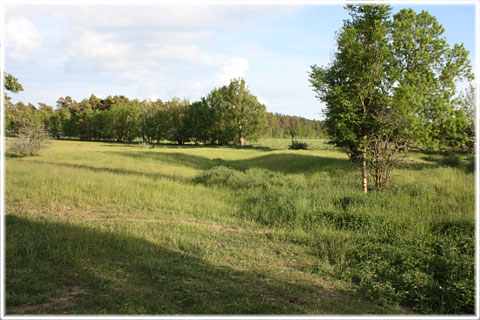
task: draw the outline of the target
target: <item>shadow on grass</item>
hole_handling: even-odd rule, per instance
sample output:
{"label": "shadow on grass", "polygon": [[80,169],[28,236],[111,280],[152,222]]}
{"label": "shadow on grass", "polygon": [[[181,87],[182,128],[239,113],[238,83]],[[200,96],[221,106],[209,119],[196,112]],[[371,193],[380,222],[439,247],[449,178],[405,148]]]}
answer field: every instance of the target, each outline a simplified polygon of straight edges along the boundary
{"label": "shadow on grass", "polygon": [[448,167],[461,169],[467,173],[473,173],[475,170],[475,159],[473,155],[463,154],[462,153],[458,154],[455,153],[451,154],[445,152],[435,151],[431,151],[429,152],[424,152],[420,153],[421,159],[427,161],[427,163],[415,163],[405,166],[409,169],[420,170],[428,168]]}
{"label": "shadow on grass", "polygon": [[280,154],[271,154],[244,160],[227,161],[227,164],[236,169],[245,170],[252,168],[260,168],[283,173],[311,173],[319,171],[334,171],[338,170],[347,171],[355,170],[357,168],[349,160],[301,154],[282,153]]}
{"label": "shadow on grass", "polygon": [[[163,143],[151,143],[148,145],[154,146],[161,149],[163,148],[168,149],[184,149],[219,148],[233,149],[246,150],[254,150],[269,151],[276,150],[266,146],[251,145],[243,146],[226,146],[210,144],[204,145],[205,144],[186,143],[188,144],[179,145],[175,143],[161,142]],[[141,142],[133,142],[97,141],[84,141],[87,142],[92,142],[103,143],[103,146],[112,147],[120,147],[124,146],[131,147],[139,147]],[[72,140],[75,141],[80,141],[78,140]]]}
{"label": "shadow on grass", "polygon": [[71,168],[75,168],[93,171],[96,172],[103,172],[124,175],[134,176],[145,177],[155,180],[164,179],[177,181],[187,183],[191,180],[179,176],[171,175],[160,173],[149,173],[138,171],[131,170],[120,168],[98,167],[91,166],[80,164],[54,162],[31,160],[30,162],[41,164]]}
{"label": "shadow on grass", "polygon": [[205,170],[215,166],[221,164],[222,160],[218,159],[211,160],[211,159],[205,157],[178,152],[145,151],[144,152],[132,151],[116,151],[112,152],[104,152],[106,154],[132,158],[139,161],[148,160],[158,161],[160,163],[164,162],[165,163],[173,165],[182,166]]}
{"label": "shadow on grass", "polygon": [[211,159],[205,157],[177,152],[171,153],[158,151],[146,152],[122,151],[112,152],[117,155],[134,158],[140,160],[147,160],[162,161],[170,164],[187,166],[197,169],[206,170],[221,165],[244,171],[253,168],[260,168],[283,173],[312,173],[318,171],[331,171],[340,170],[347,171],[356,170],[356,166],[347,160],[334,158],[300,154],[283,153],[269,154],[257,157],[239,160],[224,160],[219,158]]}
{"label": "shadow on grass", "polygon": [[[358,303],[358,298],[346,293],[320,287],[313,284],[292,284],[289,279],[277,279],[269,275],[251,271],[238,271],[228,267],[215,265],[193,256],[178,252],[139,238],[120,233],[113,233],[51,220],[46,218],[33,220],[13,215],[6,215],[6,314],[56,314],[61,313],[84,314],[299,314],[314,310],[330,313],[360,313],[383,312],[390,309],[382,309],[371,304]],[[229,250],[218,246],[218,250]]]}

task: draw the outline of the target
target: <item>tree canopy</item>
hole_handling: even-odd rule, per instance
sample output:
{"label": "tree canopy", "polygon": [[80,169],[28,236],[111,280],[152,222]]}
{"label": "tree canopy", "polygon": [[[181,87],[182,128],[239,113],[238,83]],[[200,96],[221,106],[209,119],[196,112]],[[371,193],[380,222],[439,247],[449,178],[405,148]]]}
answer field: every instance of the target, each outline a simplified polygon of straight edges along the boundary
{"label": "tree canopy", "polygon": [[324,67],[311,66],[310,81],[319,99],[326,104],[326,125],[332,141],[347,152],[352,160],[361,163],[363,191],[368,192],[367,169],[373,175],[376,188],[383,189],[388,184],[390,168],[402,158],[398,156],[410,147],[420,145],[436,147],[462,137],[456,134],[465,118],[455,108],[456,83],[459,79],[471,77],[468,53],[462,45],[455,45],[451,49],[443,35],[444,29],[428,12],[415,13],[412,9],[403,9],[391,18],[391,7],[384,5],[347,5],[350,19],[345,21],[337,36],[337,49],[332,63]]}
{"label": "tree canopy", "polygon": [[11,104],[6,110],[6,135],[16,135],[24,122],[41,123],[51,136],[57,138],[64,136],[83,140],[132,141],[139,138],[147,144],[167,140],[180,144],[188,142],[225,145],[241,144],[240,136],[251,141],[260,136],[284,138],[289,135],[289,122],[298,121],[305,130],[296,134],[300,137],[319,137],[323,135],[322,122],[298,117],[278,114],[266,113],[265,109],[249,91],[243,79],[236,79],[229,85],[214,89],[199,101],[191,102],[186,99],[173,98],[169,101],[131,100],[124,96],[109,96],[103,99],[93,95],[78,102],[69,96],[59,97],[55,108],[44,103],[38,103],[38,108],[31,104],[26,105],[21,102]]}

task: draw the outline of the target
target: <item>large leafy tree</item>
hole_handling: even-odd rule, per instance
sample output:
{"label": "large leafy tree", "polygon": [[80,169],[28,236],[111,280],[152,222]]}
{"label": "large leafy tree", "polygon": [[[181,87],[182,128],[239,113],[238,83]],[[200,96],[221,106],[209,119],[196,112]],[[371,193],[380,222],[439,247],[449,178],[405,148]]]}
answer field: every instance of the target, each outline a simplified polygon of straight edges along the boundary
{"label": "large leafy tree", "polygon": [[450,48],[442,35],[444,30],[434,17],[423,11],[419,14],[410,9],[402,10],[391,19],[391,8],[384,5],[347,5],[351,19],[345,21],[337,37],[337,50],[331,64],[323,67],[312,66],[310,81],[318,98],[326,104],[326,125],[333,142],[347,152],[351,159],[361,164],[363,191],[368,192],[367,174],[370,170],[378,190],[387,186],[392,166],[401,159],[400,155],[412,145],[437,146],[447,136],[455,136],[452,131],[460,127],[464,117],[456,114],[453,105],[456,81],[464,76],[470,76],[470,66],[467,57],[468,53],[461,44]]}
{"label": "large leafy tree", "polygon": [[254,139],[258,137],[265,128],[265,117],[266,107],[262,104],[258,102],[257,97],[250,93],[243,79],[233,79],[229,85],[212,90],[205,100],[209,107],[215,111],[216,124],[217,128],[213,135],[220,144],[227,144],[234,143],[243,146],[246,144],[247,139]]}

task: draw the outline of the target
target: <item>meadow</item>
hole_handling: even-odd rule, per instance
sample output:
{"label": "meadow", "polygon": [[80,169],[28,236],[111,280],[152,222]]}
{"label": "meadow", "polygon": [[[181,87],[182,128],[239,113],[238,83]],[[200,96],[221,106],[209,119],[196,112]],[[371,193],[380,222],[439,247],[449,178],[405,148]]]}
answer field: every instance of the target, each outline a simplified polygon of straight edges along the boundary
{"label": "meadow", "polygon": [[475,205],[474,160],[470,155],[411,152],[406,162],[393,171],[392,186],[384,192],[361,193],[360,172],[344,154],[321,140],[307,140],[312,150],[288,150],[289,140],[265,139],[249,147],[221,147],[158,145],[155,149],[141,148],[139,144],[71,141],[53,141],[40,155],[26,158],[5,157],[6,273],[6,314],[380,314],[474,314]]}

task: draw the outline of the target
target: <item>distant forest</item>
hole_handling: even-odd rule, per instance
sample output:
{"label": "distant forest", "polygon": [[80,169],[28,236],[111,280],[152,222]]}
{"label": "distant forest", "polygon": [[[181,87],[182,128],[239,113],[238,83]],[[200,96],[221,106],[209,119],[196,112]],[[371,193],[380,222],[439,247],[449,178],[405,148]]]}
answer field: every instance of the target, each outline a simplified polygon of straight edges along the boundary
{"label": "distant forest", "polygon": [[[200,102],[191,103],[187,100],[175,98],[169,101],[131,100],[124,96],[109,96],[104,99],[99,98],[92,94],[90,98],[86,98],[78,102],[68,96],[59,98],[55,108],[44,103],[40,103],[36,106],[30,103],[26,104],[21,102],[13,103],[8,100],[6,104],[5,121],[6,136],[14,136],[21,126],[31,123],[41,124],[53,138],[60,138],[64,137],[98,141],[100,140],[125,142],[140,139],[149,143],[167,140],[181,144],[189,142],[226,145],[235,143],[235,139],[229,137],[229,131],[236,131],[228,127],[226,113],[208,105],[208,97]],[[305,138],[319,138],[325,136],[325,129],[322,121],[306,119],[302,117],[285,115],[267,112],[261,112],[256,115],[257,119],[255,134],[248,137],[253,141],[259,138],[289,138],[293,140]]]}

